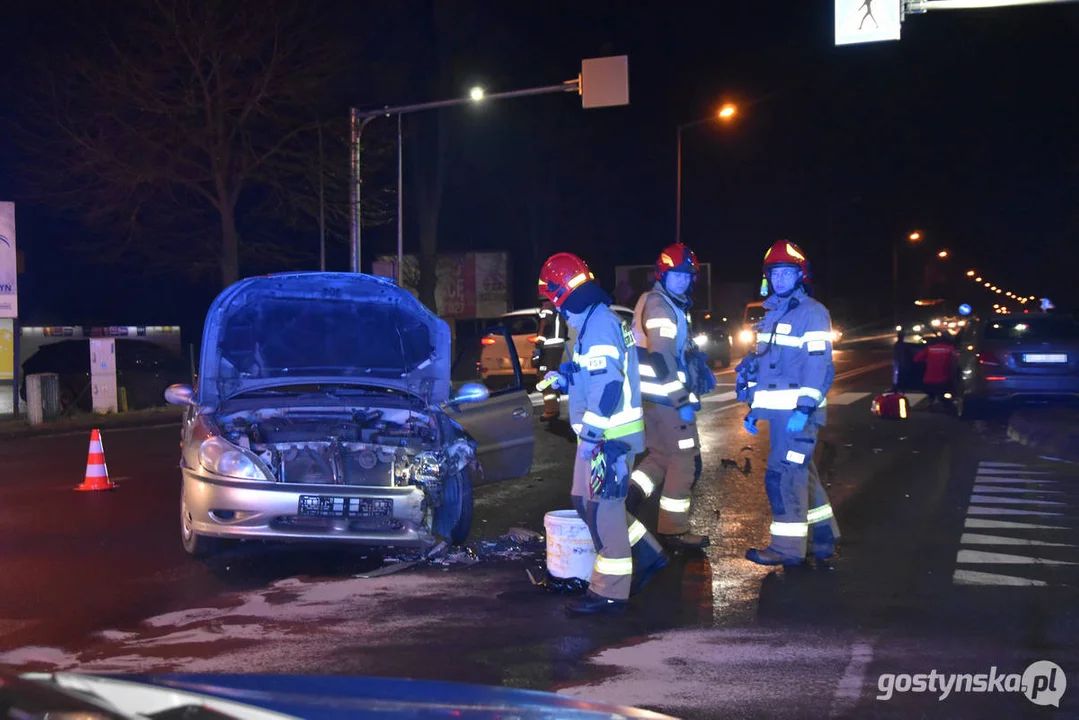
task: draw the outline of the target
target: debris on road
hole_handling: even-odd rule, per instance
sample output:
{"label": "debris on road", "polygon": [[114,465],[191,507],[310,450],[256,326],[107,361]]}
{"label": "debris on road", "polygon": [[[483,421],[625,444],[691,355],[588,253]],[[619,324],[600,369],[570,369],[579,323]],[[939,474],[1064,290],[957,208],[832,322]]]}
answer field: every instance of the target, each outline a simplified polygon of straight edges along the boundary
{"label": "debris on road", "polygon": [[728,458],[721,458],[721,467],[725,469],[728,468],[732,468],[739,471],[744,475],[749,475],[752,467],[750,458],[746,457],[743,465],[741,467],[735,460]]}
{"label": "debris on road", "polygon": [[429,567],[440,567],[444,570],[454,567],[470,567],[486,560],[531,560],[545,558],[546,552],[545,538],[537,532],[518,527],[511,529],[504,535],[495,540],[477,540],[462,546],[451,546],[444,540],[426,552],[416,551],[384,557],[382,566],[372,571],[353,576],[364,579],[382,577],[422,565]]}

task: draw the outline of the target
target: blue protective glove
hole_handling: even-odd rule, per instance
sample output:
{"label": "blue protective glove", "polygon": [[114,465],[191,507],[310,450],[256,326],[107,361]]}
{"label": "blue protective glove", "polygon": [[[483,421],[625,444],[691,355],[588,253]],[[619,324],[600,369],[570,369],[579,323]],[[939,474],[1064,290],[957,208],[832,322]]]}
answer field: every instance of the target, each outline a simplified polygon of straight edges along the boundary
{"label": "blue protective glove", "polygon": [[694,409],[689,405],[685,405],[678,409],[679,418],[683,421],[687,423],[693,421],[694,417]]}
{"label": "blue protective glove", "polygon": [[788,421],[786,429],[788,433],[801,433],[805,428],[809,418],[808,414],[799,411],[795,411]]}
{"label": "blue protective glove", "polygon": [[749,434],[754,435],[758,434],[759,430],[756,426],[756,419],[749,415],[744,421],[744,428]]}
{"label": "blue protective glove", "polygon": [[557,371],[548,371],[541,382],[540,390],[546,389],[548,387],[558,390],[565,390],[568,386],[567,378],[561,373]]}

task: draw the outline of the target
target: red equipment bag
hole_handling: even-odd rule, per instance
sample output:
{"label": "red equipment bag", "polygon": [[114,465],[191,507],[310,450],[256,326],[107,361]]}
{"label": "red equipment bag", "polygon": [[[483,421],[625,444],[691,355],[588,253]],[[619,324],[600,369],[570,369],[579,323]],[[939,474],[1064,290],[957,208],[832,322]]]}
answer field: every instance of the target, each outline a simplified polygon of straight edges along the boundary
{"label": "red equipment bag", "polygon": [[909,402],[904,394],[890,391],[881,394],[875,397],[871,406],[871,410],[873,414],[885,419],[906,419],[909,415]]}

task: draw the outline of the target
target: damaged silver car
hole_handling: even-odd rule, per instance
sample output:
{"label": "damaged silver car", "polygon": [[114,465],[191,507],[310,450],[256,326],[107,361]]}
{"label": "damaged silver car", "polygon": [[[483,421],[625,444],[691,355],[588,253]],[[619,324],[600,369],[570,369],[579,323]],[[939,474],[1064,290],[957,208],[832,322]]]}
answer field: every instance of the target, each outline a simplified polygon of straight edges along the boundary
{"label": "damaged silver car", "polygon": [[244,279],[223,291],[211,306],[205,323],[197,389],[178,384],[165,391],[168,402],[187,406],[182,429],[181,531],[184,548],[193,555],[206,556],[235,539],[336,541],[385,546],[425,547],[441,539],[464,542],[471,528],[474,484],[524,475],[532,465],[534,415],[510,338],[503,330],[505,350],[516,368],[516,384],[492,393],[483,385],[467,382],[451,395],[450,328],[405,290],[382,278],[354,273],[290,273]]}

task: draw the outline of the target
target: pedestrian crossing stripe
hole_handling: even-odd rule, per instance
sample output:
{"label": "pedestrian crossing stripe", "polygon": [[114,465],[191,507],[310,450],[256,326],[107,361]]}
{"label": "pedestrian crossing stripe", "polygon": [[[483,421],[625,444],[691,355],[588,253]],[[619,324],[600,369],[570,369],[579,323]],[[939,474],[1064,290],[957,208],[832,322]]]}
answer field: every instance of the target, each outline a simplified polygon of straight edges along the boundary
{"label": "pedestrian crossing stripe", "polygon": [[[1077,531],[1069,521],[1073,515],[1067,507],[1074,496],[1060,478],[1036,465],[1032,467],[1018,463],[982,461],[978,465],[956,557],[956,565],[952,577],[953,584],[967,586],[1047,587],[1060,583],[1051,578],[1041,579],[1022,577],[1004,573],[977,571],[969,567],[993,565],[1003,568],[1039,568],[1076,566],[1074,550],[1079,548],[1073,539],[1059,533],[1030,538],[1031,533],[1050,531]],[[1042,548],[1073,550],[1060,559],[1045,557]],[[1009,536],[999,531],[1014,531]],[[1043,498],[1016,497],[1025,495]],[[1006,552],[996,552],[994,546]],[[1014,516],[1014,520],[1000,516]]]}

